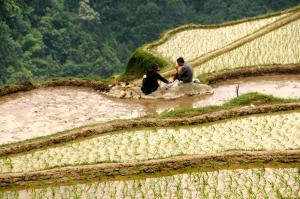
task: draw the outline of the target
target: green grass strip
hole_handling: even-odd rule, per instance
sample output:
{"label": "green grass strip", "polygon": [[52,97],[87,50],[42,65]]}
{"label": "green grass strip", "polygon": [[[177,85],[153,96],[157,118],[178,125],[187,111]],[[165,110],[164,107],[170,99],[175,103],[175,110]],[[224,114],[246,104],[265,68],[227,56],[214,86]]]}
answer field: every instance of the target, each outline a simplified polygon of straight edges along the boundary
{"label": "green grass strip", "polygon": [[285,103],[296,102],[300,102],[300,99],[286,99],[275,97],[271,95],[268,95],[255,92],[250,93],[244,94],[230,100],[222,105],[218,106],[207,106],[198,108],[190,109],[179,109],[168,112],[161,115],[160,118],[164,119],[167,118],[172,118],[189,117],[208,113],[216,111],[223,110],[240,107],[252,105],[274,104]]}

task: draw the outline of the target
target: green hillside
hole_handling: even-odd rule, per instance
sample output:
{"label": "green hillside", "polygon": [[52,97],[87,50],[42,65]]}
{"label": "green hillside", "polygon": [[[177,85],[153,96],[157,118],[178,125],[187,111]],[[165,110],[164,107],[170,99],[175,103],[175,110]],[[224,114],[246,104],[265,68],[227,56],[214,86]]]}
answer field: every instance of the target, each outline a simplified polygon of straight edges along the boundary
{"label": "green hillside", "polygon": [[63,0],[47,1],[37,0],[32,1],[10,0],[0,1],[0,85],[16,82],[40,79],[46,79],[50,77],[65,76],[91,77],[96,78],[109,77],[113,74],[118,74],[123,72],[128,59],[132,52],[139,46],[158,38],[160,33],[168,29],[189,23],[219,23],[224,21],[233,20],[284,9],[298,4],[300,0],[276,1],[263,1],[259,0],[249,1],[244,0],[218,1],[175,0],[169,1],[147,0],[142,4],[136,0],[127,1]]}

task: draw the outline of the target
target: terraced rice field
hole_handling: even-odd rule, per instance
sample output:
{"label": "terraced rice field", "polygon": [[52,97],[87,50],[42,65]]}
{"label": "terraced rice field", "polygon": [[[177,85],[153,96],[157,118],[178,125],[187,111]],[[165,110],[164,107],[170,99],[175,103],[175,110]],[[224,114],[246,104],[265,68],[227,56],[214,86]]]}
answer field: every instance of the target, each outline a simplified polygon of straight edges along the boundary
{"label": "terraced rice field", "polygon": [[103,135],[77,142],[72,143],[68,143],[62,146],[48,148],[37,151],[6,157],[0,159],[0,172],[26,172],[46,169],[68,165],[87,164],[91,164],[103,162],[136,162],[154,159],[160,159],[174,156],[183,155],[215,154],[221,152],[234,150],[241,151],[245,150],[254,151],[269,151],[274,150],[281,151],[300,148],[300,112],[294,112],[285,114],[258,116],[253,116],[220,122],[214,124],[191,127],[147,129],[142,129],[127,131],[111,134]]}
{"label": "terraced rice field", "polygon": [[286,16],[288,14],[284,14],[272,17],[258,20],[250,21],[234,25],[215,28],[204,28],[200,26],[199,28],[191,28],[177,33],[170,36],[166,41],[150,50],[162,56],[174,61],[179,57],[185,57],[186,61],[191,61],[199,57],[204,54],[214,50],[222,47],[238,39],[250,34],[263,27],[281,18]]}
{"label": "terraced rice field", "polygon": [[188,173],[170,176],[130,180],[124,180],[100,182],[92,182],[81,184],[77,184],[61,186],[54,186],[42,188],[35,188],[22,190],[8,191],[0,193],[0,198],[91,198],[246,198],[296,198],[300,197],[299,174],[299,168],[255,168],[253,169],[244,169],[222,170],[211,172],[200,172]]}
{"label": "terraced rice field", "polygon": [[[287,197],[296,198],[300,196],[299,175],[299,158],[296,153],[300,148],[300,113],[298,109],[291,111],[244,116],[195,126],[160,127],[129,129],[122,130],[62,143],[58,145],[51,144],[40,149],[17,153],[0,157],[0,182],[3,186],[0,190],[0,198],[116,198],[249,198],[282,198]],[[239,154],[244,151],[254,153],[267,152],[271,154],[282,153],[281,159],[285,164],[265,168],[259,157],[256,161],[254,154],[251,161],[257,162],[254,167],[232,168],[227,169],[209,164],[213,169],[209,171],[205,170],[185,170],[180,174],[172,174],[173,170],[166,166],[167,175],[159,173],[164,170],[164,163],[161,170],[152,170],[152,175],[144,175],[110,178],[106,172],[111,170],[108,165],[121,164],[137,165],[131,168],[133,172],[142,171],[138,164],[158,164],[154,161],[166,161],[169,157],[171,162],[177,157],[178,164],[184,164],[185,157],[214,157],[227,152]],[[91,178],[88,173],[78,174],[80,181],[74,180],[72,175],[89,166],[97,168],[97,165],[104,168],[96,173],[97,179]],[[293,157],[284,153],[287,151],[295,151]],[[243,162],[247,160],[237,156],[237,161]],[[275,156],[269,155],[268,159],[276,160]],[[64,169],[72,169],[65,174]],[[7,184],[11,180],[11,187]]]}
{"label": "terraced rice field", "polygon": [[145,54],[141,52],[134,55],[132,60],[127,67],[138,67],[139,62],[134,63],[134,60],[142,60],[146,59],[148,53],[152,54],[153,58],[159,60],[163,59],[168,65],[165,70],[171,70],[171,71],[166,71],[165,75],[169,75],[172,71],[171,65],[175,65],[177,57],[184,57],[195,69],[195,76],[213,73],[223,71],[232,71],[236,68],[257,68],[275,65],[279,65],[300,64],[300,60],[299,56],[300,50],[300,10],[295,8],[292,10],[282,12],[276,15],[271,15],[264,18],[259,18],[237,23],[231,23],[208,26],[194,25],[189,25],[168,31],[160,40],[146,45],[141,49]]}
{"label": "terraced rice field", "polygon": [[128,119],[151,114],[159,114],[167,111],[171,109],[193,108],[210,105],[219,105],[235,97],[236,97],[236,84],[240,85],[239,94],[250,92],[258,92],[284,98],[300,98],[300,75],[282,75],[280,76],[274,76],[245,78],[240,80],[231,80],[214,85],[214,94],[203,97],[190,96],[174,100],[160,100],[158,104],[156,100],[123,100],[108,98],[94,91],[88,89],[70,88],[65,87],[57,88],[38,89],[28,92],[15,94],[0,98],[0,109],[2,110],[0,116],[0,145],[24,140],[37,137],[44,136],[82,126],[118,119]]}
{"label": "terraced rice field", "polygon": [[210,73],[225,70],[236,68],[246,67],[253,66],[259,66],[277,64],[295,64],[300,63],[300,19],[279,29],[275,30],[244,45],[240,47],[219,56],[218,56],[199,66],[195,66],[195,76],[205,73]]}
{"label": "terraced rice field", "polygon": [[[63,88],[46,88],[0,97],[0,194],[0,198],[179,198],[300,198],[300,104],[277,99],[276,104],[241,107],[220,109],[202,114],[196,112],[187,118],[162,118],[148,113],[165,111],[177,105],[181,108],[187,108],[175,100],[156,102],[112,99],[87,89]],[[179,31],[164,40],[146,46],[153,54],[172,61],[181,55],[194,64],[196,75],[253,66],[296,64],[300,64],[300,23],[299,18],[294,19],[299,11],[294,9],[293,12],[284,11],[279,14],[247,21],[217,26],[199,26]],[[234,97],[236,85],[240,83],[240,93],[257,91],[287,98],[300,98],[299,72],[289,76],[276,76],[268,81],[263,78],[232,80],[215,85],[215,95],[200,98],[183,98],[185,104],[192,107],[220,104]],[[240,44],[224,52],[216,54],[201,62],[197,59],[236,43]],[[257,35],[257,31],[264,33],[241,44],[238,41]],[[86,125],[92,126],[71,131],[67,130]],[[125,121],[107,122],[115,119],[130,119]],[[31,139],[56,133],[50,137]],[[287,19],[286,25],[278,24]],[[141,116],[149,117],[131,120]],[[268,27],[272,27],[269,32],[265,31]],[[94,82],[94,87],[101,84]],[[298,70],[288,71],[292,73]]]}

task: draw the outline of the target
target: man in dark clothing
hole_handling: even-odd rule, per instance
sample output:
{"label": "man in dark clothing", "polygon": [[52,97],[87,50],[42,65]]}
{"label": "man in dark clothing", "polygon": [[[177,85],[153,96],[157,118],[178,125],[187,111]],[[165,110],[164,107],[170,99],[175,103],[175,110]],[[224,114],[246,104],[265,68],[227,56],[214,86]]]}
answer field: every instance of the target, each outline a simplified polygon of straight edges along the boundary
{"label": "man in dark clothing", "polygon": [[181,57],[177,59],[176,72],[176,74],[174,76],[174,80],[178,79],[178,80],[183,82],[184,83],[189,83],[193,81],[193,70],[191,66],[185,63],[184,59]]}
{"label": "man in dark clothing", "polygon": [[143,79],[143,83],[141,89],[143,92],[143,93],[147,95],[157,90],[158,86],[159,88],[158,80],[160,80],[165,83],[169,83],[169,81],[161,76],[161,75],[157,72],[161,70],[160,69],[158,64],[153,64],[152,66],[152,70],[148,71],[146,75],[146,78]]}

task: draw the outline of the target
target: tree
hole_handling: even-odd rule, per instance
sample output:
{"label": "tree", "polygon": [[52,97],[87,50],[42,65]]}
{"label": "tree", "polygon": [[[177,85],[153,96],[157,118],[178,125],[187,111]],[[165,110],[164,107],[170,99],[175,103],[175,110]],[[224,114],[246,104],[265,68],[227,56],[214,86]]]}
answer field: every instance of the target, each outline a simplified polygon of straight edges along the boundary
{"label": "tree", "polygon": [[0,21],[0,44],[1,42],[0,49],[0,79],[2,83],[6,83],[8,78],[8,74],[6,68],[10,66],[19,66],[18,60],[18,56],[21,55],[21,49],[17,42],[15,42],[11,36],[11,32],[8,26],[2,21]]}
{"label": "tree", "polygon": [[1,0],[0,6],[0,86],[9,82],[52,77],[56,76],[107,77],[115,73],[119,73],[123,71],[130,55],[138,47],[159,38],[161,32],[188,23],[215,23],[242,18],[279,10],[299,4],[300,0],[280,0],[276,1],[268,0],[170,0],[146,0],[142,2],[138,0],[33,0]]}
{"label": "tree", "polygon": [[32,78],[33,76],[30,70],[29,70],[24,67],[20,67],[22,68],[18,71],[13,73],[8,80],[8,83],[13,83],[17,82],[24,83],[32,81]]}
{"label": "tree", "polygon": [[95,21],[100,23],[100,17],[99,13],[94,10],[89,4],[89,0],[82,0],[80,3],[79,12],[79,16],[82,20],[91,21]]}

